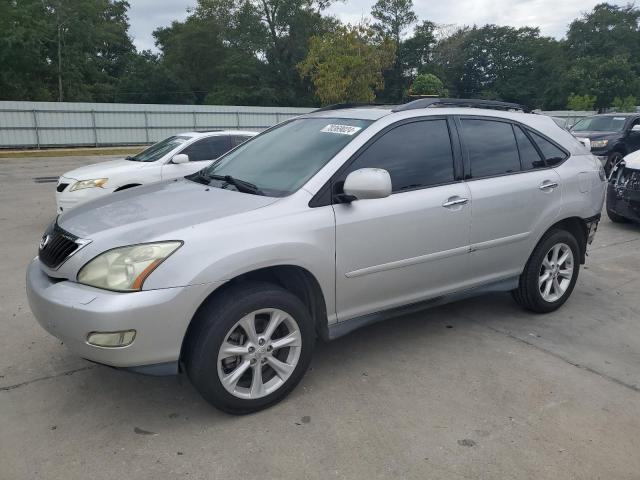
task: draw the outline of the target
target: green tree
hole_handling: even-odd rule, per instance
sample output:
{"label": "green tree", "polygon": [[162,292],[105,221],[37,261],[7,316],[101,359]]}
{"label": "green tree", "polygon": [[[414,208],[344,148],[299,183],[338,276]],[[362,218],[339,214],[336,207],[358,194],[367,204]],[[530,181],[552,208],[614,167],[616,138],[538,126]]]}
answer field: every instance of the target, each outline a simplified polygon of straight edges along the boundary
{"label": "green tree", "polygon": [[596,97],[591,95],[581,95],[571,94],[568,98],[567,103],[567,107],[569,110],[580,111],[589,111],[593,110],[596,101]]}
{"label": "green tree", "polygon": [[[453,94],[460,97],[483,98],[494,98],[526,104],[533,107],[541,106],[544,102],[542,89],[552,73],[562,67],[551,63],[552,58],[543,54],[548,49],[555,45],[554,40],[541,37],[537,28],[524,27],[518,28],[487,25],[482,27],[466,28],[459,29],[438,44],[434,51],[434,64],[432,69],[452,90]],[[565,93],[562,97],[563,104],[566,99]]]}
{"label": "green tree", "polygon": [[421,74],[416,77],[411,86],[410,91],[410,95],[428,95],[432,96],[445,97],[448,95],[448,91],[444,87],[443,82],[436,76],[432,74]]}
{"label": "green tree", "polygon": [[302,77],[309,77],[322,104],[328,104],[346,102],[372,102],[375,98],[375,93],[384,87],[383,72],[392,65],[395,57],[395,44],[388,38],[380,39],[370,27],[360,25],[338,27],[335,32],[312,37],[308,54],[304,61],[298,64],[298,69]]}
{"label": "green tree", "polygon": [[417,21],[417,17],[413,9],[413,4],[412,0],[377,0],[371,11],[371,15],[378,21],[372,25],[373,29],[378,32],[381,37],[391,39],[395,45],[396,57],[393,64],[393,68],[389,70],[385,76],[386,86],[384,94],[385,101],[397,101],[402,98],[406,84],[404,77],[402,53],[402,36],[405,30],[411,25]]}
{"label": "green tree", "polygon": [[615,97],[613,101],[612,106],[617,112],[636,112],[636,108],[637,102],[636,97],[632,96],[628,96],[624,98],[619,97]]}
{"label": "green tree", "polygon": [[595,107],[601,109],[611,106],[616,97],[638,96],[640,92],[640,83],[637,78],[640,73],[640,10],[632,4],[625,6],[619,6],[603,3],[594,7],[592,11],[585,14],[571,23],[567,35],[566,47],[571,63],[568,76],[578,94],[584,95],[588,94],[596,97]]}

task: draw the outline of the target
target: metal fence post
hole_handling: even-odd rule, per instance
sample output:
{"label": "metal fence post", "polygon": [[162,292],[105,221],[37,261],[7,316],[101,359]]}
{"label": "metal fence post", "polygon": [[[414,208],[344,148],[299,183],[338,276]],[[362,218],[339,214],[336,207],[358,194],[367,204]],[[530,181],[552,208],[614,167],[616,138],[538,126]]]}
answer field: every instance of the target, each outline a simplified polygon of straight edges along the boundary
{"label": "metal fence post", "polygon": [[240,115],[239,111],[237,111],[235,112],[236,118],[236,126],[239,130],[240,126]]}
{"label": "metal fence post", "polygon": [[193,111],[193,119],[194,131],[198,130],[197,129],[197,118],[196,113],[197,112]]}
{"label": "metal fence post", "polygon": [[94,138],[94,143],[95,147],[98,147],[98,138],[96,122],[95,114],[95,110],[91,110],[92,123]]}
{"label": "metal fence post", "polygon": [[36,139],[37,149],[40,149],[40,139],[39,128],[37,112],[34,108],[34,110],[32,110],[34,126]]}
{"label": "metal fence post", "polygon": [[146,143],[150,143],[149,138],[149,131],[148,112],[146,111],[144,112],[145,126],[145,133]]}

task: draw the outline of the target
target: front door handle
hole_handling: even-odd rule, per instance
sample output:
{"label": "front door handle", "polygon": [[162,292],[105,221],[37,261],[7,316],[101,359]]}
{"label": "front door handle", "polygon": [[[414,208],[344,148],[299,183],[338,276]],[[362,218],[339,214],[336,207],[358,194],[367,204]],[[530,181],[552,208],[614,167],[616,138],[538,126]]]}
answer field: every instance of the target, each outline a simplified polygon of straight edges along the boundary
{"label": "front door handle", "polygon": [[469,199],[456,196],[452,197],[451,197],[446,201],[442,204],[443,207],[448,208],[460,205],[468,204],[468,200]]}
{"label": "front door handle", "polygon": [[541,185],[540,183],[539,189],[543,191],[549,191],[554,189],[558,187],[560,185],[556,182],[548,181],[544,181]]}

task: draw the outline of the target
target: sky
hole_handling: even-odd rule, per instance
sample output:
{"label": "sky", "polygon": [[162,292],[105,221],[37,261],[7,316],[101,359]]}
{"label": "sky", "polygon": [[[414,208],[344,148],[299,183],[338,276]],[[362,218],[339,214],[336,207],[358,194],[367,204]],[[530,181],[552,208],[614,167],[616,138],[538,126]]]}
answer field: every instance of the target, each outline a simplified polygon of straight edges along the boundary
{"label": "sky", "polygon": [[[525,26],[538,26],[542,34],[555,37],[559,39],[563,37],[570,22],[582,13],[590,10],[602,0],[438,0],[414,0],[414,9],[420,20],[430,20],[438,24],[473,25],[483,25],[488,23],[518,27]],[[197,0],[129,0],[131,7],[129,14],[131,28],[130,32],[136,46],[140,50],[151,49],[156,50],[152,33],[156,27],[170,25],[173,20],[183,20],[187,15],[187,9],[195,5]],[[347,23],[357,23],[362,19],[367,17],[375,0],[348,0],[335,2],[327,11]],[[628,1],[609,1],[609,3],[623,5]]]}

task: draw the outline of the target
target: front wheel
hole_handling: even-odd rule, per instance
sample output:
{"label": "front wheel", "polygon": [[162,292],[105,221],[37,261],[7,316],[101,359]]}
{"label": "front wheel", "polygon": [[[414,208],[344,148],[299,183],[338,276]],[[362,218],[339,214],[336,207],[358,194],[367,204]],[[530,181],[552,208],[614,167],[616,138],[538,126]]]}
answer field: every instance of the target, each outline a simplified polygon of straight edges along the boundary
{"label": "front wheel", "polygon": [[315,339],[313,322],[307,309],[297,297],[279,286],[267,283],[253,283],[232,287],[207,303],[194,320],[196,324],[189,335],[186,359],[188,376],[196,388],[206,400],[219,409],[232,414],[246,414],[266,408],[283,399],[301,380],[310,362]]}
{"label": "front wheel", "polygon": [[546,234],[536,247],[529,260],[520,278],[518,288],[512,292],[515,300],[526,309],[539,313],[548,313],[561,307],[571,294],[578,277],[580,260],[580,250],[576,239],[570,232],[563,230],[552,230]]}

